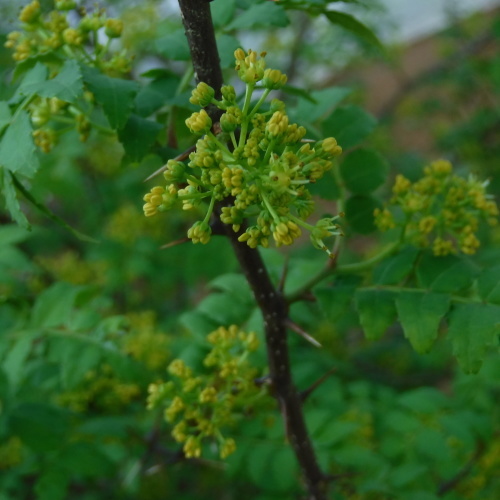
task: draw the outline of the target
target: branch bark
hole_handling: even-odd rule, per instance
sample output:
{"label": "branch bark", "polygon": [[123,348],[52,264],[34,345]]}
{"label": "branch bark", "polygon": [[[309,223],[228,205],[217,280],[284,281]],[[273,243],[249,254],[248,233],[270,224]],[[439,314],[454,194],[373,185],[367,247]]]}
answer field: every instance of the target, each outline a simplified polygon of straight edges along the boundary
{"label": "branch bark", "polygon": [[[229,225],[224,225],[224,231],[230,241],[236,256],[255,297],[264,319],[267,353],[273,392],[279,403],[285,424],[286,434],[299,463],[308,493],[308,500],[326,500],[327,479],[320,469],[304,420],[301,397],[292,380],[287,339],[286,323],[288,315],[288,306],[282,294],[273,284],[259,252],[238,241],[239,233],[234,233]],[[206,0],[179,0],[183,22],[191,53],[196,80],[203,81],[214,88],[217,93],[222,85],[222,75],[209,4]],[[214,123],[219,117],[213,109],[207,110]]]}

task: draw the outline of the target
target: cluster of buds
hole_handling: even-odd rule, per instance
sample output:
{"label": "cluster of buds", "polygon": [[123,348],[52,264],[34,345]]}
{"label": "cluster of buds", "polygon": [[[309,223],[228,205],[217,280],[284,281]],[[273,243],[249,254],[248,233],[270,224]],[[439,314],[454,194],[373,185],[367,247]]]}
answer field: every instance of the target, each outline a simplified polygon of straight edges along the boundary
{"label": "cluster of buds", "polygon": [[[195,242],[208,243],[211,234],[210,220],[217,202],[221,205],[220,220],[225,224],[229,224],[235,232],[240,232],[239,240],[254,248],[260,246],[267,247],[272,239],[277,246],[292,244],[301,234],[304,229],[309,232],[314,245],[329,252],[323,239],[341,234],[334,218],[321,219],[314,226],[305,221],[315,209],[308,185],[317,181],[332,167],[336,157],[343,151],[332,137],[317,142],[305,140],[306,128],[290,122],[283,102],[273,98],[268,106],[263,106],[270,92],[284,86],[287,78],[278,70],[266,68],[264,53],[258,56],[256,52],[239,49],[235,51],[236,69],[240,78],[246,85],[245,99],[240,107],[234,88],[228,84],[221,89],[222,100],[216,100],[214,89],[202,82],[193,90],[190,102],[201,107],[213,105],[223,111],[220,121],[220,132],[216,136],[212,131],[213,121],[204,109],[188,118],[186,124],[192,133],[201,135],[187,165],[177,161],[168,161],[164,175],[168,186],[155,186],[145,197],[144,213],[148,216],[170,209],[177,198],[186,210],[197,207],[206,199],[208,210],[203,220],[196,222],[187,235]],[[262,93],[255,102],[251,101],[255,89]]]}
{"label": "cluster of buds", "polygon": [[186,458],[196,458],[202,454],[202,443],[205,438],[214,439],[218,442],[219,456],[224,459],[236,450],[236,444],[233,438],[223,436],[223,431],[232,424],[234,415],[245,413],[265,394],[255,383],[257,372],[248,362],[248,355],[258,348],[258,339],[254,332],[246,333],[233,325],[227,328],[221,327],[207,336],[207,340],[211,345],[211,349],[204,360],[204,365],[211,369],[209,374],[197,374],[180,359],[176,359],[169,364],[168,371],[171,377],[169,381],[151,384],[149,388],[148,408],[165,408],[164,413],[166,421],[173,425],[172,436],[178,442],[183,444],[183,450]]}
{"label": "cluster of buds", "polygon": [[[480,246],[480,242],[477,236],[480,220],[484,220],[491,225],[495,225],[498,221],[499,210],[491,195],[486,194],[487,182],[480,182],[472,176],[466,179],[453,174],[451,162],[440,160],[432,163],[424,169],[424,177],[413,183],[401,175],[397,176],[392,190],[394,194],[386,208],[375,210],[375,222],[380,229],[385,230],[399,226],[403,228],[406,239],[421,247],[431,247],[435,255],[445,255],[460,252],[470,255],[475,253]],[[398,217],[394,215],[397,206],[403,215]]]}
{"label": "cluster of buds", "polygon": [[[18,18],[22,25],[23,31],[14,31],[7,36],[6,47],[13,50],[13,59],[18,62],[34,57],[50,54],[58,54],[63,55],[63,60],[71,57],[96,67],[102,71],[113,75],[126,73],[130,71],[131,59],[124,51],[113,54],[109,54],[109,41],[122,35],[123,23],[120,19],[107,18],[104,11],[100,9],[90,14],[82,7],[78,7],[77,2],[72,0],[56,0],[55,9],[45,14],[39,0],[34,0],[22,9]],[[72,24],[69,19],[74,17],[69,12],[73,10],[77,10],[79,20],[77,24]],[[102,31],[108,39],[108,43],[100,43]],[[90,44],[94,46],[92,51],[86,50]]]}

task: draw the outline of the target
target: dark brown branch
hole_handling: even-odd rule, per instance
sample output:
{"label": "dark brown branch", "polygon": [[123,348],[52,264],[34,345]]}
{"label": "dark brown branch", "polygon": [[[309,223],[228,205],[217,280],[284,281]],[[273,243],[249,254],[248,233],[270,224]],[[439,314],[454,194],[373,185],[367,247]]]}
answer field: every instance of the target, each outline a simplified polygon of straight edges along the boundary
{"label": "dark brown branch", "polygon": [[[274,394],[278,400],[285,423],[286,433],[300,466],[306,485],[309,500],[326,500],[326,486],[327,482],[318,464],[305,424],[300,396],[292,381],[287,340],[286,322],[288,315],[288,307],[281,292],[275,288],[258,251],[238,241],[238,234],[233,232],[229,225],[224,225],[224,229],[262,313],[264,320],[269,369]],[[209,6],[206,0],[179,0],[184,26],[190,49],[197,81],[204,81],[218,91],[222,84],[222,77]],[[215,109],[206,110],[214,122],[218,119]],[[216,211],[220,213],[220,205]]]}

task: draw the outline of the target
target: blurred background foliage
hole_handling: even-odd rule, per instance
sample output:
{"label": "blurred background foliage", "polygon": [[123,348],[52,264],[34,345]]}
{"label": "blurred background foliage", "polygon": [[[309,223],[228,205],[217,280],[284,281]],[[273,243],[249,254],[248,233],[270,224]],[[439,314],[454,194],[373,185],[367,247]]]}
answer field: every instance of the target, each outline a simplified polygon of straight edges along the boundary
{"label": "blurred background foliage", "polygon": [[[208,350],[204,335],[222,324],[236,323],[262,334],[261,320],[227,242],[215,237],[207,246],[184,244],[160,250],[161,245],[183,238],[193,220],[176,210],[161,218],[145,219],[141,209],[146,177],[193,142],[183,122],[194,109],[188,102],[192,81],[188,50],[175,4],[158,1],[106,1],[105,8],[125,21],[122,43],[135,54],[133,76],[142,83],[134,105],[143,117],[154,115],[163,126],[146,155],[94,130],[84,144],[75,132],[66,133],[52,151],[40,155],[41,167],[30,186],[33,196],[75,228],[100,242],[96,244],[81,241],[28,203],[22,205],[34,229],[27,231],[13,224],[5,211],[0,214],[0,499],[156,499],[180,496],[184,499],[218,498],[263,500],[299,498],[298,467],[284,439],[281,418],[269,403],[234,421],[237,451],[222,464],[208,445],[205,458],[185,461],[160,414],[144,410],[148,384],[167,378],[166,365],[177,356],[197,367]],[[212,5],[223,69],[233,66],[233,50],[241,45],[269,51],[269,64],[289,74],[289,85],[281,97],[289,101],[290,115],[309,129],[311,138],[333,134],[348,153],[361,146],[379,151],[389,176],[349,222],[351,240],[342,258],[349,263],[359,254],[374,252],[385,240],[374,232],[372,213],[398,172],[417,180],[426,162],[438,156],[452,160],[461,173],[472,172],[490,180],[491,192],[498,194],[500,186],[499,164],[500,76],[500,10],[478,13],[462,20],[452,19],[446,29],[410,46],[394,45],[381,51],[361,26],[333,26],[323,12],[328,1],[257,2],[244,0],[215,0]],[[499,364],[489,357],[478,375],[463,375],[451,356],[450,347],[440,338],[431,354],[416,355],[395,324],[375,343],[365,339],[349,299],[358,277],[337,277],[344,299],[325,316],[319,303],[295,303],[292,318],[323,344],[321,351],[290,334],[295,383],[304,389],[333,367],[335,371],[309,398],[304,408],[323,469],[336,476],[340,486],[331,498],[433,500],[496,499],[500,490]],[[262,251],[276,282],[288,258],[287,288],[292,291],[323,265],[323,256],[307,244],[284,251]],[[354,16],[376,31],[388,22],[381,3],[351,1]],[[11,52],[1,45],[0,54],[0,99],[9,99],[13,93]],[[498,263],[500,232],[494,229],[475,262]],[[321,210],[334,214],[339,187],[332,178],[316,190],[324,200]],[[2,2],[1,42],[15,25],[20,2]],[[254,356],[254,364],[264,369],[264,346]],[[428,46],[418,57],[408,58],[419,42]],[[380,82],[391,82],[393,92],[388,95]],[[426,58],[436,62],[416,70]]]}

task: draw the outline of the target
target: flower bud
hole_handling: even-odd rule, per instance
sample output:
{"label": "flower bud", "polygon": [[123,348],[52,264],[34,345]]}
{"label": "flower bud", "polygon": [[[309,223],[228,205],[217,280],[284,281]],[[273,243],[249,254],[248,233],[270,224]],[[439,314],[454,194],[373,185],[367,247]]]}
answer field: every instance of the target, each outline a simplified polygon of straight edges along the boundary
{"label": "flower bud", "polygon": [[195,89],[193,89],[191,97],[189,100],[191,103],[197,105],[201,107],[205,107],[209,105],[212,101],[215,93],[213,88],[204,82],[200,82]]}
{"label": "flower bud", "polygon": [[210,129],[212,125],[212,121],[206,111],[202,109],[200,112],[196,112],[191,115],[185,122],[187,126],[191,131],[192,133],[201,134],[207,133]]}

